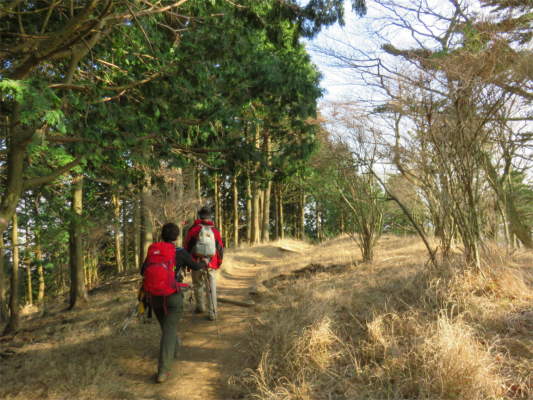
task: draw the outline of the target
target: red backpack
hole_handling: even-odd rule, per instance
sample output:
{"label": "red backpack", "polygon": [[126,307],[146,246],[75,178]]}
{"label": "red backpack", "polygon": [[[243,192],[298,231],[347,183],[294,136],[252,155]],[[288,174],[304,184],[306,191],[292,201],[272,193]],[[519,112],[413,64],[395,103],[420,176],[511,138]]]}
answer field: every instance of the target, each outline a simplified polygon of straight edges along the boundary
{"label": "red backpack", "polygon": [[[146,263],[146,267],[144,271],[144,289],[149,299],[152,296],[161,296],[165,297],[177,292],[184,292],[189,290],[189,285],[177,282],[175,278],[175,262],[176,248],[172,243],[161,242],[149,245]],[[166,312],[166,301],[165,303],[165,314]]]}

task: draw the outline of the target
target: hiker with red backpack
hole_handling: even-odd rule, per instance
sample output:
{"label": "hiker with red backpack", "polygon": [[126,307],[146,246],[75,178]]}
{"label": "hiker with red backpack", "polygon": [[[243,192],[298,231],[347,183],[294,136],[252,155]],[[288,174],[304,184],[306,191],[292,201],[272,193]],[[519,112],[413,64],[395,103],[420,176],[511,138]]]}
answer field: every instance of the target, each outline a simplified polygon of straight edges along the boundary
{"label": "hiker with red backpack", "polygon": [[206,268],[211,259],[207,257],[197,263],[183,248],[177,247],[179,232],[178,226],[172,223],[168,223],[162,226],[161,236],[164,242],[155,243],[149,246],[147,256],[140,273],[144,276],[144,289],[148,301],[160,325],[162,333],[158,363],[157,383],[163,383],[170,375],[170,365],[173,358],[177,357],[179,353],[180,341],[177,335],[177,327],[182,315],[184,292],[189,290],[189,285],[182,283],[183,279],[182,273],[186,267],[196,272]]}
{"label": "hiker with red backpack", "polygon": [[199,219],[195,221],[189,230],[185,244],[186,251],[197,261],[207,258],[211,259],[206,270],[199,270],[191,272],[195,300],[196,304],[196,313],[201,313],[206,312],[204,292],[207,297],[207,303],[208,319],[212,321],[216,319],[216,271],[220,268],[223,258],[223,243],[220,233],[211,220],[211,211],[209,207],[205,206],[198,211]]}

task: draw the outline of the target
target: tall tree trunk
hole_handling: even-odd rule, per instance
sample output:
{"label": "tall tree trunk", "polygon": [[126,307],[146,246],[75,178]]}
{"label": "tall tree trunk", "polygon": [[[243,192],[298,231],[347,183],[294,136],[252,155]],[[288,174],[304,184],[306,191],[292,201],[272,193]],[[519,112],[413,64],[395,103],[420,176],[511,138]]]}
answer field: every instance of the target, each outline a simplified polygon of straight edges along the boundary
{"label": "tall tree trunk", "polygon": [[0,323],[3,323],[8,320],[8,313],[6,297],[5,286],[5,281],[4,258],[4,245],[3,234],[0,234]]}
{"label": "tall tree trunk", "polygon": [[278,240],[279,238],[279,210],[278,191],[278,187],[277,183],[273,183],[274,204],[274,211],[275,215],[274,220],[274,240]]}
{"label": "tall tree trunk", "polygon": [[279,193],[278,197],[279,201],[279,236],[280,240],[284,240],[284,222],[283,201],[283,187],[282,183],[279,183],[278,186]]}
{"label": "tall tree trunk", "polygon": [[260,242],[260,233],[259,216],[260,212],[259,210],[260,206],[259,199],[259,191],[257,181],[254,179],[252,186],[253,197],[252,202],[252,226],[251,243],[255,244]]}
{"label": "tall tree trunk", "polygon": [[114,209],[114,232],[115,252],[115,256],[117,271],[119,274],[123,272],[122,259],[121,254],[120,231],[120,199],[118,191],[113,191],[112,196],[112,201]]}
{"label": "tall tree trunk", "polygon": [[270,204],[271,186],[271,182],[268,182],[267,188],[263,191],[263,215],[262,230],[263,228],[262,235],[262,240],[264,243],[268,243],[270,238],[269,223],[270,225]]}
{"label": "tall tree trunk", "polygon": [[84,255],[83,258],[83,266],[84,282],[86,287],[88,287],[89,283],[89,268],[87,264],[87,259],[88,259],[87,255]]}
{"label": "tall tree trunk", "polygon": [[13,258],[13,263],[11,284],[10,303],[10,319],[3,333],[5,335],[16,332],[18,330],[20,314],[19,301],[19,259],[18,236],[18,230],[17,215],[15,212],[12,216],[13,223],[12,230]]}
{"label": "tall tree trunk", "polygon": [[340,219],[340,227],[339,225],[340,231],[341,236],[344,232],[344,216],[341,210]]}
{"label": "tall tree trunk", "polygon": [[223,195],[224,182],[221,178],[219,181],[218,194],[218,203],[219,213],[218,222],[219,230],[221,233],[223,239],[225,240],[226,235],[223,217],[223,204],[222,200],[224,196]]}
{"label": "tall tree trunk", "polygon": [[129,271],[129,248],[128,250],[129,245],[128,240],[129,242],[129,235],[128,233],[129,227],[127,215],[127,201],[125,198],[123,201],[122,214],[123,212],[123,249],[124,247],[123,255],[123,259],[124,271]]}
{"label": "tall tree trunk", "polygon": [[248,175],[247,182],[247,189],[246,212],[246,237],[247,243],[251,243],[251,237],[253,221],[252,210],[252,193],[251,184],[249,176]]}
{"label": "tall tree trunk", "polygon": [[136,270],[140,270],[140,225],[141,227],[140,215],[139,196],[135,194],[133,196],[133,244],[134,266]]}
{"label": "tall tree trunk", "polygon": [[83,196],[83,175],[76,175],[73,179],[73,190],[72,209],[75,214],[70,225],[69,243],[70,257],[70,269],[71,273],[70,294],[69,310],[71,310],[77,305],[82,305],[88,303],[88,296],[84,280],[83,257],[83,241],[81,225],[82,218]]}
{"label": "tall tree trunk", "polygon": [[320,218],[321,222],[320,227],[321,225],[321,239],[324,240],[325,238],[325,232],[324,234],[325,227],[324,218],[324,214],[323,210],[320,214]]}
{"label": "tall tree trunk", "polygon": [[214,222],[217,227],[220,231],[221,228],[219,223],[220,211],[220,206],[219,202],[220,198],[219,191],[219,186],[218,173],[215,173],[214,178],[214,193],[215,213],[215,220]]}
{"label": "tall tree trunk", "polygon": [[63,264],[62,260],[60,260],[59,256],[59,252],[54,252],[55,259],[59,269],[60,274],[61,292],[63,295],[66,286],[65,279],[65,275],[63,269]]}
{"label": "tall tree trunk", "polygon": [[6,173],[7,177],[4,187],[3,194],[0,206],[0,235],[8,228],[8,221],[12,219],[23,189],[23,173],[24,157],[26,152],[27,142],[27,138],[20,133],[21,125],[21,104],[18,102],[14,102],[12,116],[10,123],[13,127],[9,131],[11,136],[8,150],[7,161],[7,169]]}
{"label": "tall tree trunk", "polygon": [[317,198],[316,201],[316,236],[318,241],[320,242],[321,240],[321,234],[320,219],[319,202]]}
{"label": "tall tree trunk", "polygon": [[295,238],[297,237],[297,207],[295,201],[291,202],[292,222],[292,237]]}
{"label": "tall tree trunk", "polygon": [[[272,183],[271,180],[267,177],[268,181],[267,185],[263,193],[262,216],[262,240],[264,243],[268,243],[270,238],[269,239],[270,231],[269,233],[270,215],[270,199]],[[270,163],[271,165],[270,156],[270,139],[269,134],[266,129],[263,136],[263,145],[266,156],[267,165],[270,170]]]}
{"label": "tall tree trunk", "polygon": [[301,240],[305,240],[305,193],[303,188],[299,188],[299,200],[300,222],[300,233],[299,237]]}
{"label": "tall tree trunk", "polygon": [[198,203],[198,205],[200,208],[202,203],[201,198],[201,179],[200,166],[199,162],[197,162],[196,167],[196,182],[197,186],[196,190]]}
{"label": "tall tree trunk", "polygon": [[[197,217],[197,211],[202,205],[198,190],[199,184],[199,178],[198,165],[195,163],[190,163],[188,168],[186,172],[187,176],[187,183],[186,188],[187,198],[191,200],[195,199],[198,195],[198,203],[192,202],[192,208],[187,212],[186,219],[186,224],[183,231],[187,232],[192,227]],[[186,240],[187,233],[184,233],[184,235],[182,238],[182,246],[186,247],[185,239]]]}
{"label": "tall tree trunk", "polygon": [[45,289],[44,274],[42,262],[42,253],[41,240],[41,236],[40,232],[36,232],[36,243],[37,247],[36,252],[36,259],[38,263],[38,267],[37,268],[39,285],[38,288],[38,297],[37,302],[43,302]]}
{"label": "tall tree trunk", "polygon": [[258,201],[259,205],[258,220],[258,224],[259,236],[258,242],[262,242],[263,222],[263,205],[264,201],[263,196],[264,191],[260,189],[258,191]]}
{"label": "tall tree trunk", "polygon": [[233,234],[234,238],[234,242],[235,248],[238,248],[239,244],[239,219],[238,198],[238,194],[237,177],[235,174],[233,177],[233,220],[234,230]]}
{"label": "tall tree trunk", "polygon": [[33,303],[32,279],[31,270],[31,257],[29,241],[29,231],[27,226],[26,228],[26,252],[28,257],[26,269],[27,275],[27,304],[32,305]]}
{"label": "tall tree trunk", "polygon": [[[183,175],[183,171],[182,167],[177,169],[178,175],[178,203],[180,207],[183,207],[184,185]],[[179,229],[179,236],[180,240],[183,240],[183,226],[184,228],[183,221],[183,216],[180,216],[180,219],[177,221],[175,221]]]}
{"label": "tall tree trunk", "polygon": [[[152,244],[153,240],[153,229],[148,210],[147,205],[148,198],[150,194],[150,190],[146,184],[142,189],[140,197],[141,199],[141,217],[142,221],[141,234],[141,246],[140,259],[141,263],[143,263],[148,251],[148,247]],[[148,178],[147,181],[148,184]]]}
{"label": "tall tree trunk", "polygon": [[[260,225],[262,221],[260,218],[260,193],[261,191],[258,182],[257,177],[254,178],[252,185],[252,193],[253,197],[252,202],[252,228],[251,243],[255,244],[260,242],[260,236],[261,234]],[[259,140],[258,129],[256,125],[253,130],[253,140],[255,148],[259,150]],[[254,162],[254,171],[257,173],[260,167],[259,162]]]}
{"label": "tall tree trunk", "polygon": [[500,183],[498,175],[495,169],[492,165],[490,158],[486,155],[485,160],[485,168],[491,186],[497,195],[500,201],[504,204],[508,223],[513,234],[517,236],[527,249],[533,249],[533,240],[530,234],[522,222],[521,218],[517,211],[513,197],[506,192]]}

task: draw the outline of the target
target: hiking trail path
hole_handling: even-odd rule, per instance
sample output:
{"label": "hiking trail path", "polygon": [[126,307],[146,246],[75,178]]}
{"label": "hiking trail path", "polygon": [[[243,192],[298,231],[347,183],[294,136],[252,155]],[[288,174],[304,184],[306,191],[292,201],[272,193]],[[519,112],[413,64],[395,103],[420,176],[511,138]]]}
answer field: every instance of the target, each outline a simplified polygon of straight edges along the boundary
{"label": "hiking trail path", "polygon": [[[247,324],[254,309],[219,302],[217,311],[220,336],[218,341],[215,321],[207,321],[207,313],[196,315],[193,324],[191,318],[192,314],[188,300],[188,292],[185,297],[185,309],[178,328],[178,334],[182,341],[179,357],[173,362],[171,377],[162,384],[155,384],[155,370],[145,372],[142,384],[136,386],[134,400],[154,399],[161,400],[184,400],[188,399],[217,400],[234,398],[234,393],[230,390],[228,382],[233,376],[237,376],[252,365],[248,351]],[[253,301],[252,291],[254,279],[262,270],[283,258],[285,254],[281,251],[273,251],[272,246],[259,246],[253,248],[253,256],[248,248],[246,252],[235,251],[231,253],[231,270],[227,273],[228,265],[223,264],[222,271],[217,274],[217,293],[219,297],[243,301]],[[152,324],[154,329],[160,329],[154,316]],[[189,274],[185,281],[191,283]],[[154,354],[155,364],[158,354]]]}

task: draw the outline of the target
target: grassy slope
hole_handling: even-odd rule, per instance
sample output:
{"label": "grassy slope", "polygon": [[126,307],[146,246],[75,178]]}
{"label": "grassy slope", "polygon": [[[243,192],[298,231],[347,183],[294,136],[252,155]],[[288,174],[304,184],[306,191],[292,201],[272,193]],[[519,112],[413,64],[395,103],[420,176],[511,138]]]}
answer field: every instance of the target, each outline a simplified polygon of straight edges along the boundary
{"label": "grassy slope", "polygon": [[[484,276],[465,270],[453,272],[449,269],[433,272],[426,265],[427,257],[421,242],[417,238],[382,237],[373,264],[362,264],[353,257],[359,253],[348,238],[333,240],[312,249],[304,256],[292,255],[284,259],[277,269],[270,270],[261,277],[257,290],[266,309],[255,318],[252,342],[256,358],[260,360],[256,369],[247,371],[240,379],[242,387],[261,399],[444,399],[533,398],[533,317],[531,277],[533,256],[530,252],[510,260],[504,260],[496,253],[491,254]],[[323,264],[301,270],[310,262]]]}
{"label": "grassy slope", "polygon": [[[257,269],[264,267],[254,290],[261,307],[250,311],[253,317],[248,336],[251,342],[251,356],[244,359],[256,360],[255,367],[242,373],[234,382],[235,393],[266,399],[379,399],[424,398],[428,399],[533,398],[533,315],[531,281],[523,278],[521,270],[532,273],[533,255],[526,252],[507,261],[493,252],[491,266],[484,277],[464,271],[456,274],[425,269],[426,256],[423,246],[416,238],[384,237],[380,241],[373,264],[361,264],[359,252],[349,238],[334,239],[318,247],[288,240],[281,244],[302,252],[280,252],[278,243],[228,252],[225,261],[227,274],[237,264],[240,271],[258,264]],[[135,283],[127,283],[91,296],[91,306],[72,312],[65,312],[66,304],[61,299],[50,304],[44,317],[41,310],[25,315],[20,334],[2,343],[2,352],[7,358],[0,363],[0,397],[8,399],[97,399],[132,398],[133,393],[144,396],[154,385],[143,375],[156,369],[160,330],[155,325],[148,329],[137,319],[121,339],[117,334],[135,305]],[[311,264],[321,264],[300,273],[292,273]]]}

